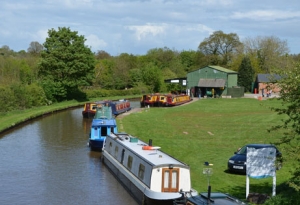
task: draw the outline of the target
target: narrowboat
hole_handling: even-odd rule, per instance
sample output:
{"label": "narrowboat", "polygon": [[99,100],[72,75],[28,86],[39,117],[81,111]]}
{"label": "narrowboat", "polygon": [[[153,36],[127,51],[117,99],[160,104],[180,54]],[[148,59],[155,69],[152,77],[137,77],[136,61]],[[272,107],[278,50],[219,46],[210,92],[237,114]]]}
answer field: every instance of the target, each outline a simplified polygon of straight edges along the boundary
{"label": "narrowboat", "polygon": [[102,151],[105,145],[106,136],[110,134],[115,132],[116,133],[118,132],[117,125],[115,118],[113,117],[111,107],[106,105],[98,105],[96,113],[94,118],[92,121],[89,138],[89,146],[91,150],[95,150]]}
{"label": "narrowboat", "polygon": [[192,99],[189,95],[183,94],[150,94],[146,95],[143,95],[141,99],[141,107],[148,106],[167,107],[175,106],[179,105],[192,101]]}
{"label": "narrowboat", "polygon": [[142,107],[144,107],[151,106],[149,107],[158,106],[158,101],[160,94],[158,93],[154,93],[156,94],[151,94],[143,95],[140,101],[141,108]]}
{"label": "narrowboat", "polygon": [[189,95],[183,94],[176,95],[170,94],[166,96],[166,105],[164,106],[175,106],[179,105],[192,101],[192,99]]}
{"label": "narrowboat", "polygon": [[104,100],[106,101],[99,101],[91,103],[85,103],[84,108],[82,112],[83,117],[86,118],[92,118],[95,116],[96,110],[98,105],[105,105],[107,104],[112,107],[111,108],[113,115],[117,116],[118,115],[128,111],[131,110],[131,106],[130,101],[126,100],[122,100],[116,101]]}
{"label": "narrowboat", "polygon": [[85,103],[82,113],[83,117],[86,118],[93,118],[95,115],[97,107],[97,103],[92,103],[88,102],[90,103]]}
{"label": "narrowboat", "polygon": [[219,192],[213,192],[211,193],[200,193],[199,195],[190,197],[185,197],[184,199],[174,200],[174,205],[244,205],[248,204],[228,194],[223,193]]}
{"label": "narrowboat", "polygon": [[120,100],[118,101],[107,101],[107,103],[108,103],[110,107],[111,105],[113,115],[117,116],[118,115],[126,112],[131,110],[131,106],[130,101],[126,100]]}
{"label": "narrowboat", "polygon": [[106,139],[106,144],[102,154],[102,158],[104,163],[115,176],[120,181],[139,204],[145,204],[149,205],[153,204],[157,205],[161,204],[168,205],[168,204],[173,205],[174,200],[182,198],[182,193],[192,196],[198,195],[198,192],[191,187],[190,167],[186,164],[180,161],[160,150],[160,147],[152,146],[152,140],[149,140],[149,144],[146,143],[137,138],[126,133],[110,133]]}

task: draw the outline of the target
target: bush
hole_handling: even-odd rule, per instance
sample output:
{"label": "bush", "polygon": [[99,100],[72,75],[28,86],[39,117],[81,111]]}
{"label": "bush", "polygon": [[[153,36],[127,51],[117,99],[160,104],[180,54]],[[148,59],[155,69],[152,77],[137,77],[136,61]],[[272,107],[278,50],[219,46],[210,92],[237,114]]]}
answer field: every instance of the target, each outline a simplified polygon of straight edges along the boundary
{"label": "bush", "polygon": [[46,105],[47,103],[47,101],[45,93],[42,87],[39,86],[35,84],[30,84],[32,85],[27,85],[25,88],[25,94],[24,92],[25,98],[25,106],[26,108],[30,108],[32,107]]}
{"label": "bush", "polygon": [[11,87],[4,86],[0,86],[0,112],[4,112],[11,111],[17,108],[15,102],[16,100],[13,91],[9,88]]}

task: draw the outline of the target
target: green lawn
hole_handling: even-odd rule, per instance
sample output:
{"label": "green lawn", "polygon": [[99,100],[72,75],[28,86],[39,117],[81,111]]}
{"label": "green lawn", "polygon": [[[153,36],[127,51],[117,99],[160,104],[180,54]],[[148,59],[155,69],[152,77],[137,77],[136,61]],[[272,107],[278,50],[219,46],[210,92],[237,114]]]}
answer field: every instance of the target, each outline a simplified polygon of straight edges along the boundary
{"label": "green lawn", "polygon": [[[272,132],[270,133],[266,130],[281,122],[280,121],[283,117],[270,110],[270,106],[281,106],[279,101],[270,99],[261,101],[254,99],[240,98],[242,99],[202,99],[183,106],[168,108],[152,108],[148,111],[144,110],[140,112],[136,112],[122,118],[117,118],[120,131],[124,131],[147,142],[151,139],[153,140],[153,145],[162,147],[162,150],[184,162],[190,165],[192,176],[192,187],[201,192],[206,191],[208,182],[206,175],[203,175],[204,162],[207,161],[213,164],[213,174],[210,178],[210,183],[212,187],[212,191],[218,191],[229,193],[242,199],[246,197],[246,175],[231,174],[226,172],[228,158],[240,147],[248,143],[272,143],[281,137],[281,132]],[[272,191],[272,178],[265,179],[250,179],[250,193],[265,193],[271,195]],[[290,162],[285,162],[283,168],[277,172],[277,194],[284,190],[282,185],[290,176],[289,171],[291,167]],[[284,156],[284,150],[281,150]]]}

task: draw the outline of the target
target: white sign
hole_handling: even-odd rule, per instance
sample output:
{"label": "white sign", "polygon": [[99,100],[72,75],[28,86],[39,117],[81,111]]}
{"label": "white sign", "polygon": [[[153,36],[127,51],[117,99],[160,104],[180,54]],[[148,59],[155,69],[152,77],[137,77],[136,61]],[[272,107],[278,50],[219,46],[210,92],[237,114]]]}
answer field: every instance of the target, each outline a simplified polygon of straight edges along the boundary
{"label": "white sign", "polygon": [[268,148],[263,148],[259,149],[251,148],[247,148],[246,169],[247,173],[246,182],[246,198],[248,197],[250,188],[250,182],[249,177],[258,179],[263,178],[269,177],[273,177],[273,182],[272,195],[275,196],[276,194],[276,168],[275,164],[276,156],[276,149],[272,147]]}
{"label": "white sign", "polygon": [[179,83],[179,80],[171,80],[171,83]]}
{"label": "white sign", "polygon": [[252,178],[259,178],[274,177],[276,174],[275,159],[276,161],[276,149],[272,147],[266,148],[257,149],[248,147],[247,150],[247,155],[246,166],[247,176],[251,177]]}

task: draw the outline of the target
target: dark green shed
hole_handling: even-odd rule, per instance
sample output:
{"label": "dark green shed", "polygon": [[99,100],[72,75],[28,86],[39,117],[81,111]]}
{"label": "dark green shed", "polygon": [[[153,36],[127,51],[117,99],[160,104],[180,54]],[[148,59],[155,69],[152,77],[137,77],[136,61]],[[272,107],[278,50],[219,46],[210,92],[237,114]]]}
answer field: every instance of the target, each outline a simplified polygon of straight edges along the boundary
{"label": "dark green shed", "polygon": [[[228,96],[230,88],[237,88],[237,84],[238,74],[236,71],[231,70],[218,66],[208,66],[192,71],[187,74],[187,89],[189,89],[192,96],[198,97],[202,97],[206,96],[209,97]],[[236,95],[231,97],[237,97]]]}

